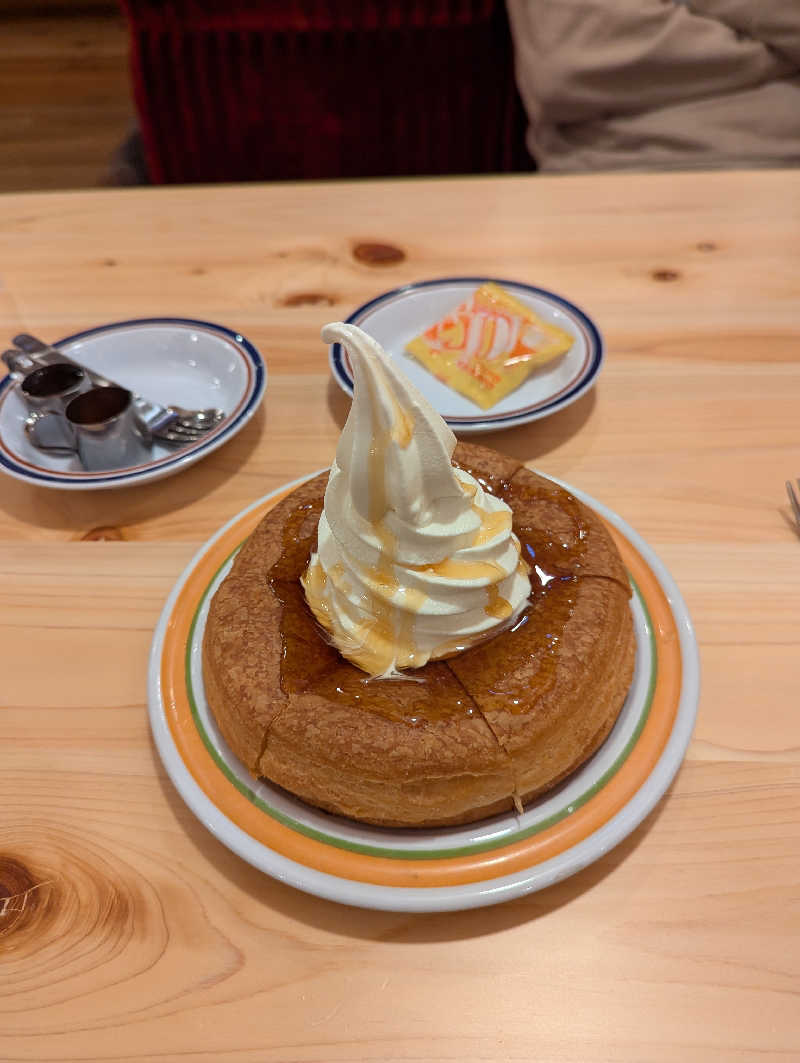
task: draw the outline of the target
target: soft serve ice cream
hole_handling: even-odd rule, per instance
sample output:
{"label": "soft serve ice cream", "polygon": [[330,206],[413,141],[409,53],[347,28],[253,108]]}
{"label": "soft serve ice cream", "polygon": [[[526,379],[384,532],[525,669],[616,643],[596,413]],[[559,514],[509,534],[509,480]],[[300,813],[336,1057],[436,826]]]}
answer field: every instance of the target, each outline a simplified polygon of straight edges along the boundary
{"label": "soft serve ice cream", "polygon": [[422,394],[401,375],[376,341],[355,326],[335,322],[322,329],[322,340],[346,346],[354,371],[354,398],[332,466],[319,525],[318,546],[302,578],[307,602],[341,654],[370,675],[388,677],[462,650],[510,625],[522,611],[531,593],[527,567],[521,556],[508,505],[488,492],[468,473],[451,465],[456,438]]}

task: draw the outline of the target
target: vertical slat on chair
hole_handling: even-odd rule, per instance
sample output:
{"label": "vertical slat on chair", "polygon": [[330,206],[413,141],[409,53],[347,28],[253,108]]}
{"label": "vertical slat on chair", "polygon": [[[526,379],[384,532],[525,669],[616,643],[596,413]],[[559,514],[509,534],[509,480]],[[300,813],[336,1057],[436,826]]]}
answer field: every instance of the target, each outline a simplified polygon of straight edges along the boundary
{"label": "vertical slat on chair", "polygon": [[[159,148],[163,162],[165,182],[172,183],[196,179],[192,170],[187,164],[187,155],[173,67],[173,29],[163,29],[154,39],[155,48],[154,57],[157,76],[153,86],[156,128],[159,135]],[[180,130],[179,136],[175,136],[175,129]]]}
{"label": "vertical slat on chair", "polygon": [[247,141],[248,119],[252,103],[242,91],[242,66],[243,54],[241,33],[237,28],[231,28],[225,34],[225,56],[226,64],[224,82],[226,92],[227,130],[232,153],[231,166],[231,176],[233,180],[246,180],[248,175]]}
{"label": "vertical slat on chair", "polygon": [[164,165],[160,150],[160,139],[152,121],[148,120],[152,112],[150,96],[151,87],[156,76],[155,64],[153,60],[153,32],[145,20],[138,17],[138,8],[133,0],[119,0],[129,28],[129,67],[132,84],[132,93],[135,106],[139,115],[144,119],[141,123],[141,135],[149,175],[154,182],[161,183],[164,179]]}
{"label": "vertical slat on chair", "polygon": [[200,32],[192,32],[186,54],[188,64],[186,74],[194,82],[196,94],[196,125],[198,136],[203,144],[203,173],[206,180],[213,181],[225,180],[226,172],[225,159],[216,142],[222,118],[219,112],[219,95],[207,73],[216,63],[216,35]]}
{"label": "vertical slat on chair", "polygon": [[[267,105],[265,86],[268,73],[264,67],[263,44],[264,35],[256,32],[248,27],[240,29],[241,47],[240,74],[242,81],[242,90],[252,109],[260,100],[262,112]],[[263,122],[256,123],[249,111],[247,126],[245,130],[245,140],[247,157],[252,168],[250,172],[264,173],[264,148],[265,134]]]}
{"label": "vertical slat on chair", "polygon": [[194,35],[185,32],[182,27],[176,25],[170,28],[169,36],[170,84],[172,96],[172,111],[174,127],[180,128],[182,135],[181,152],[182,158],[176,163],[173,173],[173,180],[178,181],[185,179],[192,181],[202,180],[205,170],[204,152],[198,133],[198,100],[192,85],[190,53]]}
{"label": "vertical slat on chair", "polygon": [[[143,29],[132,34],[131,49],[131,57],[134,101],[139,115],[149,115],[153,113],[150,96],[157,77],[157,68],[158,64],[156,59],[158,31]],[[148,173],[153,183],[163,183],[166,179],[166,164],[161,148],[161,135],[153,121],[141,121],[140,130]]]}

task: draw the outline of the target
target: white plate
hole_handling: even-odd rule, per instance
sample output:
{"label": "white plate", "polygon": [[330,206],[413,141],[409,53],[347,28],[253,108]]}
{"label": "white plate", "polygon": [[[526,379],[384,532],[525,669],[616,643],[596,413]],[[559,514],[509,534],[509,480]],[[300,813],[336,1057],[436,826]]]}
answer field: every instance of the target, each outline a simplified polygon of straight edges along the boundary
{"label": "white plate", "polygon": [[73,359],[153,401],[193,408],[218,407],[227,413],[222,422],[199,441],[179,450],[155,442],[151,461],[97,474],[84,471],[76,457],[53,457],[33,447],[23,430],[29,411],[10,376],[0,381],[0,468],[13,477],[45,487],[78,490],[110,488],[159,479],[185,469],[233,437],[253,415],[263,397],[267,380],[266,367],[257,349],[241,335],[223,326],[188,319],[159,318],[125,321],[94,328],[56,341],[56,345]]}
{"label": "white plate", "polygon": [[[194,557],[169,596],[153,637],[148,676],[150,722],[159,754],[177,790],[200,821],[226,846],[257,868],[297,888],[341,903],[386,910],[425,912],[463,909],[497,903],[547,887],[597,860],[636,828],[664,794],[682,761],[694,726],[699,690],[698,653],[691,622],[675,582],[644,540],[617,515],[581,492],[563,484],[621,532],[623,555],[632,574],[635,592],[631,603],[637,646],[635,674],[630,691],[614,730],[596,754],[557,789],[528,805],[523,815],[507,814],[462,827],[417,831],[374,828],[319,812],[264,780],[255,781],[226,745],[205,699],[202,676],[202,642],[210,598],[230,567],[232,554],[273,501],[295,483],[254,503],[222,528]],[[470,861],[472,880],[442,881],[441,860],[446,859],[458,875]],[[387,873],[411,878],[412,884],[388,884],[375,878]],[[365,875],[363,859],[376,864]]]}
{"label": "white plate", "polygon": [[[358,308],[346,321],[360,327],[378,341],[454,430],[460,434],[472,434],[521,425],[549,415],[573,402],[591,387],[601,367],[604,355],[602,338],[595,324],[580,308],[554,293],[524,283],[485,277],[458,277],[416,283],[384,293]],[[535,372],[521,385],[486,412],[468,399],[443,384],[420,363],[405,352],[406,343],[457,306],[481,284],[488,281],[501,285],[545,320],[567,331],[573,338],[572,347],[563,357]],[[339,343],[330,346],[329,361],[334,377],[345,392],[352,395],[353,379],[348,357]]]}

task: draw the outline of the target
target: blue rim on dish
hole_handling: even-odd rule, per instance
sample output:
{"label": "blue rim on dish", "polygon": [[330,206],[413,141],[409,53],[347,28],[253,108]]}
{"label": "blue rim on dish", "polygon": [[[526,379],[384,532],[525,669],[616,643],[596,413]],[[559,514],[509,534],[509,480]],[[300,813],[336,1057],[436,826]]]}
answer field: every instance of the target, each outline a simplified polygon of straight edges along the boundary
{"label": "blue rim on dish", "polygon": [[[249,362],[253,375],[253,381],[249,396],[233,417],[224,421],[218,430],[202,441],[163,458],[154,460],[136,469],[122,469],[105,474],[73,474],[43,472],[37,467],[27,467],[10,456],[4,447],[0,447],[0,464],[14,476],[29,482],[91,488],[112,484],[116,485],[137,480],[150,473],[171,470],[178,466],[192,464],[211,449],[215,449],[240,428],[252,415],[262,399],[266,384],[266,366],[256,347],[240,333],[225,326],[197,319],[174,317],[148,317],[115,321],[74,333],[55,341],[54,346],[63,346],[101,333],[133,326],[146,325],[191,327],[221,334],[232,341]],[[0,403],[4,397],[4,393],[16,383],[10,374],[0,381]]]}
{"label": "blue rim on dish", "polygon": [[[408,293],[449,284],[473,284],[477,286],[489,282],[508,288],[519,289],[551,303],[568,314],[584,333],[589,351],[588,364],[583,368],[579,376],[564,393],[538,404],[535,411],[520,412],[512,411],[505,414],[489,414],[485,412],[471,417],[442,416],[454,430],[470,430],[509,427],[541,418],[573,402],[591,387],[601,367],[605,354],[603,339],[599,330],[589,316],[574,303],[548,290],[519,281],[485,276],[457,276],[410,283],[383,293],[361,305],[346,319],[346,323],[358,325],[369,312],[384,304]],[[353,380],[347,366],[342,346],[338,342],[331,345],[329,357],[331,368],[340,385],[352,395]]]}

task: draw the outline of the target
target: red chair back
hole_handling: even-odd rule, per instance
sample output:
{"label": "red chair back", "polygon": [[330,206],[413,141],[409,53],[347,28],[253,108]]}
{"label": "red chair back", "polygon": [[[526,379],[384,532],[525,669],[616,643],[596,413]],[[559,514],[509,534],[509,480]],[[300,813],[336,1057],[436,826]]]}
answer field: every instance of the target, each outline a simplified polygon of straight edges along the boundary
{"label": "red chair back", "polygon": [[174,183],[514,171],[534,168],[524,146],[525,116],[514,82],[511,40],[503,0],[285,0],[281,4],[243,0],[122,0],[130,26],[134,91],[150,173],[154,181]]}

